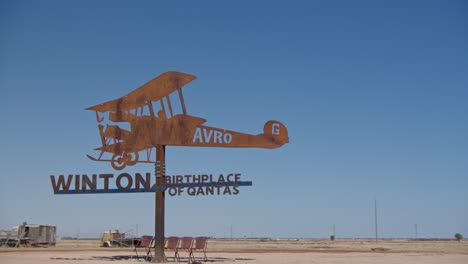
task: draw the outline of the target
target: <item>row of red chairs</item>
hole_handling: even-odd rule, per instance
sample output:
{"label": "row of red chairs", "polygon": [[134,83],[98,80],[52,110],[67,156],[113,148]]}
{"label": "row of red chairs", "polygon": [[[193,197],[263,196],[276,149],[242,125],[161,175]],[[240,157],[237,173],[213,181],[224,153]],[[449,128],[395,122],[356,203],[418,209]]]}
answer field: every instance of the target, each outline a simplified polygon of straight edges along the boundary
{"label": "row of red chairs", "polygon": [[[174,251],[174,259],[179,262],[180,260],[180,252],[185,251],[189,253],[188,260],[189,264],[195,260],[194,252],[198,250],[203,251],[203,261],[207,261],[206,250],[208,241],[207,237],[169,237],[165,239],[165,249]],[[146,251],[147,258],[151,259],[152,255],[151,251],[155,246],[154,240],[152,236],[142,236],[139,242],[135,248],[135,252],[138,258],[137,247],[144,247]]]}

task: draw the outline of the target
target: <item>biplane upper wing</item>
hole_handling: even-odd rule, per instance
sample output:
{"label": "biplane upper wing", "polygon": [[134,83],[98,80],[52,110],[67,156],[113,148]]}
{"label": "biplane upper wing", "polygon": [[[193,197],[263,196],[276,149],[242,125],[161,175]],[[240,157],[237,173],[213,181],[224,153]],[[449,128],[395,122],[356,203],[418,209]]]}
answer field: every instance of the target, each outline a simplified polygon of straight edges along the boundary
{"label": "biplane upper wing", "polygon": [[174,71],[170,71],[160,75],[134,90],[127,95],[123,97],[103,103],[87,108],[87,110],[91,110],[99,112],[116,111],[125,111],[146,105],[150,101],[155,101],[159,100],[187,84],[196,78],[196,76],[189,74]]}

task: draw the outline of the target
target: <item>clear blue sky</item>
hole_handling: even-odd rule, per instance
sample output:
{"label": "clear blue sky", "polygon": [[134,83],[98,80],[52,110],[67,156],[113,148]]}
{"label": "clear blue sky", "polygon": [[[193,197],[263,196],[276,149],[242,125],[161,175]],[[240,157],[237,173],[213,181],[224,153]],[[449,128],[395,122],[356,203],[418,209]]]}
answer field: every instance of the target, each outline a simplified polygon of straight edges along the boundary
{"label": "clear blue sky", "polygon": [[[168,174],[241,172],[244,180],[253,180],[254,186],[242,188],[238,196],[168,197],[166,203],[166,235],[190,235],[229,236],[231,225],[234,236],[303,237],[329,237],[335,224],[337,237],[374,237],[374,198],[378,200],[379,232],[381,237],[414,237],[416,223],[420,237],[451,237],[458,232],[468,236],[468,6],[465,1],[293,1],[279,3],[268,1],[172,1],[168,4],[161,1],[0,1],[0,67],[1,111],[0,228],[8,229],[22,222],[58,225],[59,236],[98,237],[105,229],[116,229],[152,235],[154,226],[154,194],[53,195],[49,176],[72,173],[85,174],[114,172],[109,164],[90,161],[86,158],[100,142],[93,112],[84,109],[95,104],[120,97],[163,72],[175,70],[196,75],[197,79],[183,88],[188,112],[208,120],[207,125],[254,134],[261,133],[265,122],[273,118],[282,122],[289,128],[290,143],[277,150],[167,147]],[[154,170],[151,165],[140,165],[127,172],[145,172]]]}

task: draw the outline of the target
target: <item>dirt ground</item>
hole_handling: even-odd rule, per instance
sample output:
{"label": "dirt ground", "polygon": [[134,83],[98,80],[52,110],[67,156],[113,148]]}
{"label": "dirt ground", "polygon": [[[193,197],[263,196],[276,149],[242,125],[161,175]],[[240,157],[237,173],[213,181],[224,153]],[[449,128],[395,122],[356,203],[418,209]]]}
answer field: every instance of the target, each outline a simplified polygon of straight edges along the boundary
{"label": "dirt ground", "polygon": [[[226,240],[211,239],[208,243],[207,255],[210,263],[260,264],[273,263],[320,263],[324,264],[333,263],[361,264],[370,263],[384,264],[395,263],[425,264],[438,263],[468,263],[468,241],[420,241],[398,240],[373,241],[367,240],[339,240],[335,241],[323,240],[274,240],[270,239]],[[42,248],[0,248],[0,263],[17,264],[29,263],[40,264],[50,263],[55,264],[81,264],[88,263],[103,264],[112,261],[118,263],[144,263],[144,249],[138,249],[139,258],[137,258],[133,248],[100,248],[98,240],[58,240],[56,247]],[[187,262],[188,252],[180,252],[181,262]],[[174,251],[166,251],[169,262],[173,262]],[[199,262],[204,253],[196,252],[195,256]]]}

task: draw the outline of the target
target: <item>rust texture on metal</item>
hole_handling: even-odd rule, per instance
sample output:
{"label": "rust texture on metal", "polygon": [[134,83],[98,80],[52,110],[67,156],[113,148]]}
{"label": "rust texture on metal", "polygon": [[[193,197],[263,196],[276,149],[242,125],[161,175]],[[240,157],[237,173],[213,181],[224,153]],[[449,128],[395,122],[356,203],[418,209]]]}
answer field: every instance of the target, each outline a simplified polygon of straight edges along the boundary
{"label": "rust texture on metal", "polygon": [[[265,122],[262,133],[254,135],[214,127],[205,125],[206,119],[189,115],[187,111],[181,88],[196,78],[194,75],[173,71],[164,73],[131,92],[126,96],[87,108],[89,110],[95,111],[101,146],[95,149],[100,152],[98,158],[88,155],[91,160],[110,162],[114,169],[121,170],[140,162],[145,163],[152,163],[151,150],[157,146],[225,147],[232,148],[263,148],[272,149],[280,147],[289,142],[287,129],[281,122],[272,120]],[[171,100],[171,96],[175,92],[173,99],[178,99],[181,112],[176,114],[175,104]]]}

